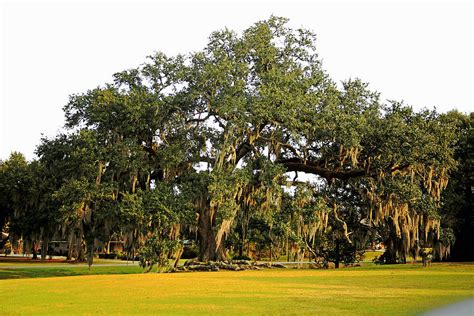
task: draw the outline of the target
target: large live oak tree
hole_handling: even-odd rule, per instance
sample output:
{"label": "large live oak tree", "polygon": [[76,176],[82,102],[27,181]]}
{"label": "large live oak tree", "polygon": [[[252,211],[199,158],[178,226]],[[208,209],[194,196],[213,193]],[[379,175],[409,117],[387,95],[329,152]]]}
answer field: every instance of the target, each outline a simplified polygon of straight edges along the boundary
{"label": "large live oak tree", "polygon": [[[143,246],[147,238],[162,246],[165,238],[178,239],[182,227],[197,228],[201,260],[223,260],[227,258],[225,239],[235,227],[237,219],[252,218],[249,214],[261,214],[267,218],[283,218],[268,216],[291,205],[291,214],[300,214],[299,237],[313,253],[319,235],[326,233],[328,221],[332,232],[351,243],[356,235],[376,230],[386,240],[390,263],[438,240],[440,196],[447,184],[450,171],[455,165],[452,146],[458,136],[452,117],[426,110],[416,113],[409,107],[396,102],[384,102],[359,79],[351,79],[339,84],[333,81],[323,69],[316,51],[316,36],[308,30],[289,28],[287,19],[272,17],[255,24],[240,34],[227,30],[214,32],[203,50],[191,54],[169,57],[157,52],[139,67],[115,74],[113,83],[71,97],[65,108],[67,133],[51,140],[45,139],[38,148],[39,162],[55,180],[50,179],[60,225],[72,241],[86,241],[89,258],[98,243],[104,243],[115,233],[126,240],[127,249],[131,251]],[[289,185],[301,192],[298,173],[313,174],[318,185],[310,186],[312,194],[294,196],[294,201],[285,204],[282,186]],[[171,201],[179,201],[179,205],[170,206]],[[298,207],[309,211],[298,212]]]}

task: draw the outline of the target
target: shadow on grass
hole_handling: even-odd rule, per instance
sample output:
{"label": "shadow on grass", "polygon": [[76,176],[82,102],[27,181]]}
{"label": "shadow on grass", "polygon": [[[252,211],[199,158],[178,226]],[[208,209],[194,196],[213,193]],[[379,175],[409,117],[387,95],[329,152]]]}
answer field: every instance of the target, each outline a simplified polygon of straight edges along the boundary
{"label": "shadow on grass", "polygon": [[58,267],[50,268],[46,267],[42,268],[30,268],[2,269],[0,266],[0,279],[40,278],[53,277],[73,276],[88,275],[118,274],[133,274],[142,273],[143,270],[137,266],[106,267],[92,266],[91,269],[84,267]]}
{"label": "shadow on grass", "polygon": [[[136,265],[130,266],[103,266],[97,265],[90,268],[82,267],[67,266],[63,267],[24,267],[12,269],[0,267],[0,280],[5,279],[40,278],[91,275],[122,274],[136,274],[143,273],[143,269]],[[436,263],[428,268],[424,268],[419,264],[378,265],[367,263],[357,267],[326,270],[322,271],[338,271],[351,270],[355,271],[374,270],[389,270],[393,271],[402,270],[416,270],[428,272],[440,271],[451,272],[451,267],[461,265],[457,270],[465,270],[470,266],[474,265],[473,263],[468,264],[452,263]],[[156,272],[158,268],[154,268],[152,272]],[[287,269],[276,269],[283,271]]]}

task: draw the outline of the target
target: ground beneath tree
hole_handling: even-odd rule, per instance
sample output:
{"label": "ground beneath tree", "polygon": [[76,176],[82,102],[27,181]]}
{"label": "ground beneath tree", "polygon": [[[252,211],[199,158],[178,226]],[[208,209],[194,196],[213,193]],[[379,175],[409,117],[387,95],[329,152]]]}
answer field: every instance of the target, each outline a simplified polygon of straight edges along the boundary
{"label": "ground beneath tree", "polygon": [[63,258],[57,258],[47,259],[43,261],[40,259],[32,259],[31,257],[27,256],[4,256],[0,257],[0,263],[18,263],[31,264],[35,264],[40,262],[51,263],[75,263],[75,261],[73,260],[66,260]]}

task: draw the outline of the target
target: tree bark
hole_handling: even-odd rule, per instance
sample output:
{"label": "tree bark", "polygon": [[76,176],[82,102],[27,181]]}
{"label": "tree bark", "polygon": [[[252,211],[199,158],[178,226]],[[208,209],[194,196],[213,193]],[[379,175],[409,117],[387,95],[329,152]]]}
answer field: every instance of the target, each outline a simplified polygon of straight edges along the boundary
{"label": "tree bark", "polygon": [[325,168],[321,166],[317,163],[309,161],[304,161],[299,158],[290,158],[288,159],[282,159],[277,161],[277,163],[281,163],[285,167],[288,172],[295,171],[300,171],[313,174],[318,175],[328,180],[335,178],[345,180],[366,175],[367,171],[362,169],[348,170],[332,170]]}
{"label": "tree bark", "polygon": [[181,247],[177,252],[175,262],[173,266],[175,269],[178,266],[179,262],[184,251],[184,247]]}
{"label": "tree bark", "polygon": [[211,261],[218,261],[225,260],[226,258],[224,246],[224,239],[223,237],[218,245],[216,239],[215,224],[216,214],[211,214],[210,208],[206,208],[200,211],[198,223],[199,241],[200,252],[199,255],[199,260],[204,262]]}
{"label": "tree bark", "polygon": [[91,242],[87,242],[87,263],[90,270],[90,268],[93,262],[94,249],[94,245],[93,241]]}
{"label": "tree bark", "polygon": [[33,242],[32,245],[33,243],[32,254],[32,258],[33,260],[37,260],[38,258],[36,248],[36,243]]}
{"label": "tree bark", "polygon": [[384,253],[385,263],[390,264],[396,264],[397,262],[397,256],[396,241],[394,237],[390,234],[388,238],[386,239],[385,244],[386,248]]}
{"label": "tree bark", "polygon": [[240,243],[239,244],[239,257],[241,258],[243,257],[243,253],[244,241],[242,236]]}
{"label": "tree bark", "polygon": [[340,243],[338,239],[336,239],[335,242],[335,268],[338,269],[340,264]]}
{"label": "tree bark", "polygon": [[45,262],[46,258],[48,251],[49,244],[48,239],[44,239],[42,243],[41,252],[41,261]]}
{"label": "tree bark", "polygon": [[270,264],[272,264],[273,256],[273,248],[272,231],[272,226],[270,226],[269,234],[270,244]]}
{"label": "tree bark", "polygon": [[32,260],[37,260],[38,258],[36,250],[33,250],[32,256]]}

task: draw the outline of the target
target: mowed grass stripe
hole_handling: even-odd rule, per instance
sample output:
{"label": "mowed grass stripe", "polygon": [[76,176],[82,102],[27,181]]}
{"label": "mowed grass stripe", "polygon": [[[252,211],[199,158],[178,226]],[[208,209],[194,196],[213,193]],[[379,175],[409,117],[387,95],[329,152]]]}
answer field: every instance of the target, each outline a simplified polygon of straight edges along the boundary
{"label": "mowed grass stripe", "polygon": [[474,265],[440,265],[426,269],[416,266],[398,266],[392,269],[385,267],[357,268],[325,271],[319,270],[274,270],[204,273],[158,274],[110,275],[95,275],[49,278],[5,280],[0,281],[0,300],[5,303],[0,308],[0,314],[12,315],[19,314],[112,314],[116,315],[143,314],[291,314],[297,315],[306,314],[382,314],[401,315],[414,314],[466,298],[474,296]]}
{"label": "mowed grass stripe", "polygon": [[37,278],[54,277],[61,277],[85,275],[119,274],[140,274],[144,271],[139,266],[93,266],[89,269],[88,267],[80,266],[49,267],[48,266],[40,267],[21,267],[13,269],[8,269],[0,267],[0,281],[3,279]]}

